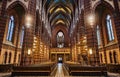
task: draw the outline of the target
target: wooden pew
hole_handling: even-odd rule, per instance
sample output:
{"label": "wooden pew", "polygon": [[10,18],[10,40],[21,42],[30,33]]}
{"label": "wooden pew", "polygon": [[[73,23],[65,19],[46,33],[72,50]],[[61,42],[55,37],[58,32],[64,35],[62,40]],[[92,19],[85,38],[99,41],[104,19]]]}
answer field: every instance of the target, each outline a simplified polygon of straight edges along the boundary
{"label": "wooden pew", "polygon": [[12,71],[12,67],[15,65],[12,64],[0,64],[0,72],[11,72]]}
{"label": "wooden pew", "polygon": [[115,64],[117,65],[113,64],[109,64],[107,65],[106,66],[108,71],[114,73],[120,73],[120,64]]}
{"label": "wooden pew", "polygon": [[50,76],[50,75],[52,71],[55,67],[55,63],[48,63],[46,64],[41,64],[26,66],[21,66],[13,67],[12,76],[12,77],[17,76]]}
{"label": "wooden pew", "polygon": [[98,66],[82,66],[79,64],[74,64],[66,63],[64,64],[66,68],[69,73],[69,75],[74,76],[107,76],[107,71],[106,67]]}

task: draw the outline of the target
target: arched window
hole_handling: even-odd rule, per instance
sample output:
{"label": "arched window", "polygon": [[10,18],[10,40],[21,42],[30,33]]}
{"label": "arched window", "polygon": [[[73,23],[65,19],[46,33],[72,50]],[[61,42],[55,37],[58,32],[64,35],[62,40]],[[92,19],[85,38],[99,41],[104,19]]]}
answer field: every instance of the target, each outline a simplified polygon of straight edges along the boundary
{"label": "arched window", "polygon": [[114,35],[112,22],[111,17],[110,15],[107,15],[106,19],[106,23],[107,27],[108,37],[109,41],[115,40],[114,39]]}
{"label": "arched window", "polygon": [[8,54],[9,53],[5,52],[4,57],[4,64],[8,63],[7,62],[7,58]]}
{"label": "arched window", "polygon": [[22,48],[24,36],[24,27],[22,27],[20,39],[20,45]]}
{"label": "arched window", "polygon": [[7,39],[8,41],[12,41],[13,36],[14,26],[15,25],[14,22],[14,17],[12,15],[9,20],[8,29]]}
{"label": "arched window", "polygon": [[101,40],[100,29],[98,25],[97,27],[97,36],[98,46],[102,45],[101,44]]}
{"label": "arched window", "polygon": [[8,64],[9,63],[11,63],[11,59],[12,55],[10,51],[9,56]]}
{"label": "arched window", "polygon": [[64,36],[63,32],[59,31],[61,32],[58,32],[57,37],[57,47],[61,48],[64,47]]}
{"label": "arched window", "polygon": [[110,63],[113,63],[112,58],[112,53],[110,52],[109,51]]}
{"label": "arched window", "polygon": [[113,55],[115,65],[117,62],[117,54],[114,50]]}

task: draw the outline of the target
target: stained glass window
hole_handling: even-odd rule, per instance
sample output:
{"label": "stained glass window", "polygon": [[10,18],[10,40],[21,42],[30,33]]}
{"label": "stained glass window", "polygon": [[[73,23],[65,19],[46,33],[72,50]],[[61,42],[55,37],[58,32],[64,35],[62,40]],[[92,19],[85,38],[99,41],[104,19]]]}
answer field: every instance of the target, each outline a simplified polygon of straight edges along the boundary
{"label": "stained glass window", "polygon": [[58,32],[57,37],[57,47],[62,48],[64,47],[64,36],[63,32],[59,31],[61,32]]}
{"label": "stained glass window", "polygon": [[12,41],[14,28],[14,17],[12,15],[9,20],[8,29],[7,39],[8,41]]}
{"label": "stained glass window", "polygon": [[114,39],[114,35],[112,23],[111,16],[109,15],[107,15],[106,20],[108,33],[109,41],[115,40]]}

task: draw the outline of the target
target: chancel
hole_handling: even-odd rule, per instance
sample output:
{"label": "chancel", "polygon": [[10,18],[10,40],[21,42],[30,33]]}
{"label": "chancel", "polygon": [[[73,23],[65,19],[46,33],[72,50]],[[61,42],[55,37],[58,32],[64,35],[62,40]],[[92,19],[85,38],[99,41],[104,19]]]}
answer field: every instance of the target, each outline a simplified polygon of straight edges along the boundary
{"label": "chancel", "polygon": [[47,77],[51,76],[56,77],[85,77],[120,77],[120,20],[120,0],[0,0],[0,77],[37,77],[41,77],[45,76]]}

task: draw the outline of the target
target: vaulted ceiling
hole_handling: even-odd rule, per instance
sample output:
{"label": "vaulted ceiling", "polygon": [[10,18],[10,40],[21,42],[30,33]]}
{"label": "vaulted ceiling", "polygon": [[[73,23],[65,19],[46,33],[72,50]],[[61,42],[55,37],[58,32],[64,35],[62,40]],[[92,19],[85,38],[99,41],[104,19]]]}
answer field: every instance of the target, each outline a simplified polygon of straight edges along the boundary
{"label": "vaulted ceiling", "polygon": [[50,24],[52,30],[58,25],[62,25],[66,27],[66,29],[70,29],[69,28],[71,24],[71,22],[73,19],[74,14],[75,2],[74,0],[46,0],[45,3],[45,10],[47,14],[48,20],[48,21]]}

